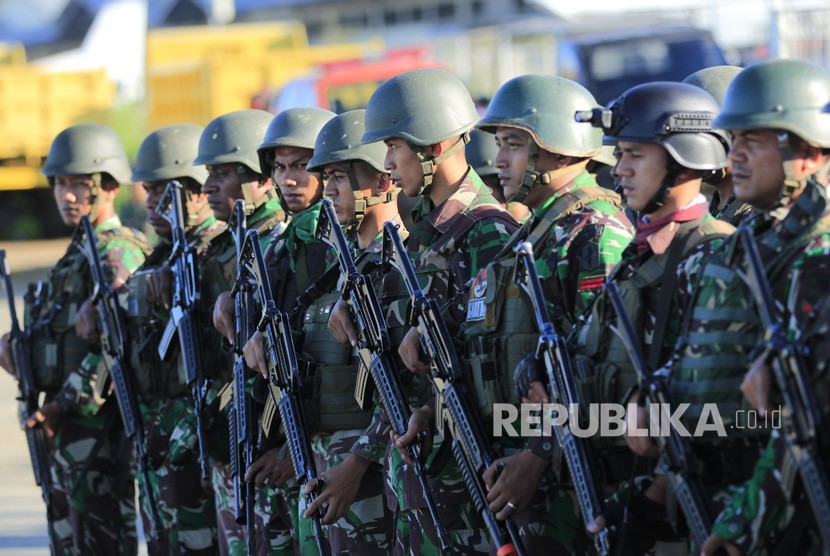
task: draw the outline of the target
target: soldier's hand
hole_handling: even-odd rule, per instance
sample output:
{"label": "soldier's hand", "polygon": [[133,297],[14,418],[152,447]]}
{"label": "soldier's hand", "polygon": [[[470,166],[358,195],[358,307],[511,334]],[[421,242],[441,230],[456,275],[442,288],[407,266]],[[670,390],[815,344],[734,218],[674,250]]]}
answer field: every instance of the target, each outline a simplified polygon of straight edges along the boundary
{"label": "soldier's hand", "polygon": [[[349,454],[345,460],[325,472],[320,478],[322,482],[322,490],[308,506],[302,517],[309,519],[322,507],[327,507],[321,522],[326,525],[332,524],[345,516],[357,496],[362,478],[369,467],[370,461],[354,454]],[[308,496],[317,486],[319,480],[315,479],[304,486],[304,494]]]}
{"label": "soldier's hand", "polygon": [[541,381],[532,381],[526,395],[522,397],[522,402],[525,403],[536,403],[534,404],[548,403],[549,401],[545,387]]}
{"label": "soldier's hand", "polygon": [[172,279],[172,274],[169,267],[165,266],[160,268],[148,276],[147,281],[147,298],[150,303],[170,309],[172,303],[171,287]]}
{"label": "soldier's hand", "polygon": [[529,503],[541,484],[541,480],[546,468],[550,465],[549,461],[527,450],[524,450],[514,455],[505,457],[499,459],[485,471],[483,478],[488,491],[489,508],[498,520],[507,520],[513,513],[522,511]]}
{"label": "soldier's hand", "polygon": [[762,354],[753,361],[741,384],[741,391],[749,402],[758,412],[759,416],[764,416],[768,412],[769,392],[772,381],[772,371],[765,359],[765,354]]}
{"label": "soldier's hand", "polygon": [[348,306],[348,302],[340,298],[335,305],[330,315],[328,323],[328,327],[331,332],[339,343],[345,344],[349,344],[353,347],[357,347],[357,336]]}
{"label": "soldier's hand", "polygon": [[430,372],[430,365],[423,361],[420,356],[420,334],[416,327],[411,327],[403,338],[398,350],[404,364],[411,372],[418,374],[425,374]]}
{"label": "soldier's hand", "polygon": [[253,463],[249,467],[246,474],[246,480],[255,484],[257,488],[270,487],[279,487],[294,476],[293,465],[289,457],[283,458],[279,458],[279,448],[274,448],[267,451],[263,454]]}
{"label": "soldier's hand", "polygon": [[96,317],[96,311],[91,298],[87,298],[80,307],[76,315],[74,324],[77,335],[83,340],[90,344],[96,344],[99,339]]}
{"label": "soldier's hand", "polygon": [[24,429],[31,429],[38,426],[41,427],[47,440],[51,443],[53,439],[62,415],[62,411],[59,405],[53,401],[45,404],[39,409],[28,419],[23,423]]}
{"label": "soldier's hand", "polygon": [[659,450],[650,436],[631,436],[627,432],[635,429],[640,430],[647,430],[649,426],[648,412],[645,407],[636,403],[638,394],[636,391],[629,399],[627,404],[626,419],[626,429],[624,435],[630,449],[635,453],[641,456],[651,458],[655,458],[659,456]]}
{"label": "soldier's hand", "polygon": [[246,343],[243,347],[243,353],[246,363],[250,369],[260,373],[267,381],[269,380],[267,364],[264,349],[264,339],[261,332],[256,331]]}
{"label": "soldier's hand", "polygon": [[233,298],[229,292],[222,292],[218,297],[214,306],[213,315],[213,323],[215,328],[224,336],[228,339],[231,345],[235,345],[236,341],[235,334],[235,308]]}
{"label": "soldier's hand", "polygon": [[11,351],[11,346],[10,333],[5,333],[0,339],[0,365],[13,377],[17,378]]}
{"label": "soldier's hand", "polygon": [[425,405],[413,412],[409,420],[407,431],[402,435],[397,435],[394,431],[390,431],[390,438],[394,445],[401,455],[403,460],[409,465],[413,465],[414,463],[408,454],[407,447],[411,444],[419,439],[419,435],[426,438],[421,448],[421,454],[425,455],[429,454],[432,448],[432,431],[435,418],[435,412],[430,406]]}
{"label": "soldier's hand", "polygon": [[743,556],[744,552],[732,543],[721,538],[715,534],[713,534],[704,542],[701,552],[702,556],[713,556],[717,550],[722,549],[730,556]]}

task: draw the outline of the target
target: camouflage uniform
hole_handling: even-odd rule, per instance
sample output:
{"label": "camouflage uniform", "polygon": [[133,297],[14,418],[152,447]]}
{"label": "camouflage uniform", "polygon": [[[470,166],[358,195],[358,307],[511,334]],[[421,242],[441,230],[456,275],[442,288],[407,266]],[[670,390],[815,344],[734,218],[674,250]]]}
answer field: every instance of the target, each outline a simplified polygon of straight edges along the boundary
{"label": "camouflage uniform", "polygon": [[[471,168],[457,190],[441,205],[436,208],[427,195],[413,209],[413,225],[407,246],[426,295],[446,302],[444,317],[451,330],[457,330],[463,316],[465,285],[500,249],[516,227],[515,222],[497,203],[475,172]],[[436,532],[421,492],[420,485],[412,469],[403,462],[397,450],[387,442],[391,427],[383,409],[376,411],[369,429],[351,449],[352,453],[370,458],[386,452],[387,504],[396,514],[396,553],[439,554]],[[450,461],[436,479],[430,479],[439,513],[451,538],[454,549],[467,553],[486,551],[488,540],[480,517],[473,507],[456,462]],[[430,389],[428,382],[423,377],[414,377],[410,390],[410,400],[416,408],[428,400]],[[403,327],[406,322],[408,299],[391,304],[387,320],[390,328]],[[397,276],[391,274],[384,282],[384,296],[400,299],[404,290]],[[433,454],[441,440],[437,436]]]}
{"label": "camouflage uniform", "polygon": [[[245,527],[235,522],[234,499],[234,488],[229,466],[229,431],[227,419],[228,406],[219,407],[219,401],[207,411],[212,412],[208,436],[211,447],[212,471],[212,481],[214,489],[220,550],[222,554],[247,554],[247,548]],[[236,278],[236,249],[232,233],[227,230],[211,241],[202,264],[202,291],[204,307],[202,314],[202,323],[212,323],[213,304],[220,293],[230,291]],[[224,342],[212,325],[203,327],[203,354],[202,361],[211,363],[204,369],[206,377],[210,377],[215,396],[232,381],[229,353],[222,347]],[[248,229],[259,230],[261,247],[266,250],[275,233],[285,229],[285,215],[278,198],[272,198],[256,209],[247,219]],[[275,523],[267,523],[267,513],[257,510],[257,514],[263,521],[257,524],[257,531],[268,531],[270,549],[258,543],[257,554],[274,554],[276,549],[274,545],[278,538],[279,549],[293,554],[292,540],[286,541],[287,533]],[[269,496],[257,496],[258,503],[268,503]],[[196,426],[192,423],[187,423],[191,428]]]}
{"label": "camouflage uniform", "polygon": [[[141,513],[145,524],[145,530],[149,531],[150,510],[146,493],[148,487],[153,489],[158,505],[160,534],[148,540],[148,553],[153,554],[185,553],[190,554],[214,554],[217,550],[214,500],[205,491],[202,483],[195,436],[176,438],[173,433],[182,421],[194,419],[193,406],[189,399],[179,356],[167,362],[158,359],[157,348],[165,324],[169,319],[169,311],[157,306],[150,308],[146,300],[146,278],[167,263],[173,245],[164,240],[153,252],[128,282],[130,297],[127,307],[128,323],[132,345],[131,364],[137,384],[136,390],[144,423],[148,447],[150,485],[145,484],[142,475],[138,475]],[[187,232],[188,241],[198,250],[202,249],[224,227],[211,216],[198,226]]]}
{"label": "camouflage uniform", "polygon": [[[775,548],[799,554],[819,554],[821,543],[809,514],[811,510],[803,490],[808,484],[794,490],[790,482],[794,476],[782,429],[773,429],[769,443],[755,467],[752,477],[730,500],[717,519],[713,529],[715,534],[736,544],[745,554],[762,554]],[[828,397],[826,385],[828,354],[828,320],[830,305],[824,292],[830,270],[830,221],[826,214],[816,227],[824,231],[812,240],[797,256],[787,277],[788,289],[785,296],[776,296],[779,304],[785,308],[789,338],[805,348],[804,353],[808,355],[807,363],[819,406],[823,414],[823,422],[827,422]]]}
{"label": "camouflage uniform", "polygon": [[[394,546],[394,515],[385,505],[383,463],[375,457],[363,477],[356,497],[346,516],[326,528],[332,554],[389,554]],[[355,443],[362,435],[363,429],[352,427],[340,430],[344,422],[368,424],[373,414],[360,411],[354,399],[355,384],[353,379],[345,383],[338,382],[337,391],[330,396],[332,403],[341,407],[331,408],[324,424],[321,419],[315,419],[318,428],[325,427],[327,432],[316,432],[311,436],[318,476],[323,476],[325,472],[346,459]],[[326,362],[337,361],[348,368],[347,372],[356,373],[358,368],[352,362],[352,348],[336,342],[326,326],[330,310],[339,297],[339,287],[331,293],[322,297],[307,309],[304,320],[304,356],[324,361],[320,370],[327,372]],[[382,233],[362,251],[358,250],[357,268],[362,272],[368,262],[379,260],[382,249]],[[300,541],[303,554],[317,554],[311,520],[300,520]],[[316,346],[324,346],[328,349],[339,348],[336,353],[318,353],[316,358],[308,353]],[[400,226],[400,232],[404,238],[407,233],[399,216],[392,222]],[[304,496],[299,499],[299,515],[303,514],[307,506]],[[377,287],[380,283],[381,275],[372,280]],[[353,413],[349,417],[341,413]]]}
{"label": "camouflage uniform", "polygon": [[[111,553],[134,554],[137,550],[132,459],[132,446],[124,436],[117,403],[112,395],[105,401],[95,393],[95,385],[102,359],[94,353],[81,354],[90,347],[75,335],[73,322],[75,312],[92,291],[88,265],[82,254],[73,245],[50,273],[50,287],[46,304],[41,307],[32,328],[59,338],[58,352],[64,351],[69,362],[74,357],[83,356],[81,363],[66,376],[63,385],[53,398],[65,409],[54,439],[52,481],[59,493],[58,498],[68,499],[66,522],[59,518],[54,527],[60,539],[59,553]],[[122,227],[117,215],[95,226],[96,239],[104,270],[115,288],[120,292],[129,275],[144,261],[143,238],[135,232]],[[32,353],[34,365],[47,364],[42,353]]]}

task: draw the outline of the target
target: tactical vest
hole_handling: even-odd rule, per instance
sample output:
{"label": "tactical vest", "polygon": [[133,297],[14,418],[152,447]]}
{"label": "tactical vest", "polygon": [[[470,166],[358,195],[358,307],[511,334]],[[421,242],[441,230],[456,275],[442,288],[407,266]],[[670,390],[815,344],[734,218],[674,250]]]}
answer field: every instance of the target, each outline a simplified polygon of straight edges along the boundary
{"label": "tactical vest", "polygon": [[[744,271],[746,264],[736,236],[719,253],[727,254],[738,248],[736,260],[728,265],[724,257],[712,258],[706,264],[690,305],[693,310],[688,313],[682,327],[676,350],[678,355],[673,362],[671,371],[670,394],[673,404],[688,402],[692,404],[684,415],[684,424],[694,430],[704,403],[715,403],[729,435],[728,441],[710,435],[694,439],[696,444],[732,442],[739,437],[767,435],[766,429],[746,427],[747,423],[735,420],[745,417],[745,413],[736,413],[742,409],[751,409],[740,392],[740,386],[753,349],[763,344],[763,332],[752,295],[738,270]],[[824,219],[802,231],[791,241],[782,241],[777,232],[786,227],[786,221],[756,237],[771,288],[776,298],[782,300],[787,287],[788,271],[809,242],[830,229],[830,220]]]}
{"label": "tactical vest", "polygon": [[[606,292],[602,290],[592,305],[588,324],[580,329],[576,339],[576,352],[574,359],[582,400],[586,403],[599,403],[606,402],[624,404],[638,381],[628,353],[621,339],[608,328],[608,323],[616,322],[617,318]],[[607,279],[616,281],[634,330],[645,331],[647,315],[657,315],[662,311],[670,310],[670,306],[661,307],[664,276],[675,269],[666,269],[673,254],[678,264],[687,258],[695,248],[705,242],[727,237],[734,232],[734,228],[726,222],[715,220],[683,222],[670,246],[664,253],[650,257],[626,279],[620,277],[626,267],[620,263]],[[642,351],[647,358],[653,350],[662,351],[662,345],[649,346],[640,338]],[[651,359],[662,363],[657,357]],[[671,253],[678,248],[679,252]],[[663,327],[668,324],[657,324]]]}
{"label": "tactical vest", "polygon": [[566,193],[556,200],[525,239],[520,232],[514,235],[495,260],[475,277],[470,291],[463,333],[468,376],[475,391],[479,409],[486,423],[490,421],[494,403],[505,402],[516,403],[514,371],[520,360],[535,350],[539,336],[530,299],[513,280],[515,265],[513,249],[520,241],[528,241],[535,248],[548,238],[556,222],[597,201],[607,201],[619,206],[619,197],[609,191],[596,187],[582,187]]}
{"label": "tactical vest", "polygon": [[[92,280],[88,264],[84,255],[71,244],[67,252],[49,272],[46,282],[39,288],[31,284],[24,298],[26,327],[30,334],[31,361],[37,388],[47,392],[54,392],[62,386],[69,374],[77,370],[85,356],[91,351],[89,344],[76,335],[74,323],[79,308],[92,292]],[[108,243],[116,239],[134,244],[146,253],[148,248],[144,237],[130,228],[121,227],[95,234],[99,252],[104,252]]]}
{"label": "tactical vest", "polygon": [[133,274],[128,282],[127,325],[128,330],[130,366],[133,372],[137,394],[143,398],[162,399],[170,399],[186,392],[186,387],[179,373],[177,358],[173,358],[167,363],[159,358],[157,348],[169,316],[169,312],[151,305],[147,299],[147,278],[165,263],[171,249],[162,246],[155,250],[140,269]]}

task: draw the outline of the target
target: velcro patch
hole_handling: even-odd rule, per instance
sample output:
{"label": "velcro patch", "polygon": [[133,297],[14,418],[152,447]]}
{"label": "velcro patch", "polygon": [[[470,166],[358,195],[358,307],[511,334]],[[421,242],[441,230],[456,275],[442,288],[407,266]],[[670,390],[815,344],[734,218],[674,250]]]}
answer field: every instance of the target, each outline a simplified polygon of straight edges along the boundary
{"label": "velcro patch", "polygon": [[578,284],[578,291],[588,291],[602,288],[605,282],[605,276],[599,276],[586,278],[581,279]]}

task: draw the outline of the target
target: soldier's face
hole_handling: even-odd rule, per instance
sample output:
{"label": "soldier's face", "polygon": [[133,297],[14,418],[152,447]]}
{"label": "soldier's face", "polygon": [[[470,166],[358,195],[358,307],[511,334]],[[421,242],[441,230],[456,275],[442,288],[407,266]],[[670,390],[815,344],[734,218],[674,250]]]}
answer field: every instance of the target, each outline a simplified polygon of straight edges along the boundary
{"label": "soldier's face", "polygon": [[614,168],[614,175],[618,179],[622,194],[626,199],[628,205],[633,211],[642,212],[660,189],[666,174],[667,154],[663,147],[656,144],[624,141],[618,141],[618,161]]}
{"label": "soldier's face", "polygon": [[243,198],[240,176],[237,171],[237,164],[219,164],[217,165],[207,165],[208,176],[202,187],[202,192],[206,194],[209,206],[213,210],[215,217],[219,220],[228,222],[235,200]]}
{"label": "soldier's face", "polygon": [[324,166],[323,173],[325,180],[324,194],[331,199],[340,224],[343,225],[355,216],[355,200],[353,191],[347,173],[348,169],[346,164],[331,164]]}
{"label": "soldier's face", "polygon": [[384,141],[387,147],[387,152],[384,161],[384,168],[390,172],[390,179],[392,183],[400,187],[407,196],[412,197],[417,196],[424,178],[420,161],[415,153],[402,138],[392,138]]}
{"label": "soldier's face", "polygon": [[777,133],[773,130],[750,130],[748,131],[733,131],[733,145],[729,153],[729,159],[732,164],[732,176],[735,196],[737,200],[762,209],[772,207],[777,203],[784,177],[783,163],[779,149]]}
{"label": "soldier's face", "polygon": [[53,194],[62,219],[67,226],[77,226],[82,216],[90,214],[92,203],[92,195],[93,181],[89,175],[59,175],[54,178]]}
{"label": "soldier's face", "polygon": [[503,190],[503,196],[508,199],[518,192],[526,168],[529,155],[529,146],[530,134],[526,131],[518,128],[499,126],[496,131],[495,139],[498,150],[494,163],[498,171],[498,177],[499,183]]}
{"label": "soldier's face", "polygon": [[323,191],[322,181],[319,174],[309,172],[306,167],[313,154],[311,149],[292,147],[280,147],[274,149],[274,160],[272,166],[272,181],[280,190],[290,211],[295,213],[300,212],[314,204],[322,197]]}
{"label": "soldier's face", "polygon": [[168,183],[164,180],[155,180],[153,181],[147,181],[142,184],[147,194],[145,201],[145,207],[148,213],[147,221],[158,235],[164,237],[171,237],[171,228],[169,222],[159,215],[154,214],[157,208]]}

